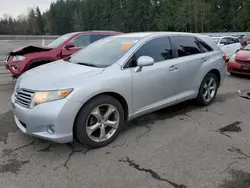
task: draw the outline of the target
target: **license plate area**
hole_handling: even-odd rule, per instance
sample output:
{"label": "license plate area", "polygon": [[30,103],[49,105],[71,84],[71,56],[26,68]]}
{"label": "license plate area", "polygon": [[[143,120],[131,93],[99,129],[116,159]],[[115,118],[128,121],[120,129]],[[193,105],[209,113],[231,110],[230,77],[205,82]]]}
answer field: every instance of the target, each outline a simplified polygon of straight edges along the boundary
{"label": "license plate area", "polygon": [[246,66],[242,65],[240,68],[240,69],[245,70],[250,70],[250,66]]}

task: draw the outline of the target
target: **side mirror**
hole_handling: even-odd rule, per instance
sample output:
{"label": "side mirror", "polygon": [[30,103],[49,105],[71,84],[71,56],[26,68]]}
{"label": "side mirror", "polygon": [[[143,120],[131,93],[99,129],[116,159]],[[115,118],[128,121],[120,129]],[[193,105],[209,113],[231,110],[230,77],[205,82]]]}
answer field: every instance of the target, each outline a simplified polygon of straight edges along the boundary
{"label": "side mirror", "polygon": [[137,66],[141,67],[148,66],[152,66],[154,63],[155,62],[153,58],[148,56],[142,56],[138,58],[137,61]]}
{"label": "side mirror", "polygon": [[67,43],[66,44],[64,48],[66,49],[69,49],[75,47],[75,44],[73,42],[69,42]]}

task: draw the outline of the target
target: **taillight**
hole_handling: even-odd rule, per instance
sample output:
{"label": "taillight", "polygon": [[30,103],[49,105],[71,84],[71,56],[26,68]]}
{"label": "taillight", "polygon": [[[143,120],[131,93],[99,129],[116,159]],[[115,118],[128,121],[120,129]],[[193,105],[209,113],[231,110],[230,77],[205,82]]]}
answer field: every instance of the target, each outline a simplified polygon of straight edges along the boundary
{"label": "taillight", "polygon": [[225,53],[222,57],[223,61],[225,61],[226,63],[227,57]]}

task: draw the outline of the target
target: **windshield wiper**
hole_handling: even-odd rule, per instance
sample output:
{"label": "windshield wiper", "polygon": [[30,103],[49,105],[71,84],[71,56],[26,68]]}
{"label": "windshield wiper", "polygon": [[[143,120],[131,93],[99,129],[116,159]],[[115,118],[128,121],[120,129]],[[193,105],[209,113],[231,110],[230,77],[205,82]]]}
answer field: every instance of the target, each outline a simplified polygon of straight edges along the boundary
{"label": "windshield wiper", "polygon": [[78,64],[92,67],[98,67],[96,65],[88,63],[82,62],[78,62],[75,64]]}

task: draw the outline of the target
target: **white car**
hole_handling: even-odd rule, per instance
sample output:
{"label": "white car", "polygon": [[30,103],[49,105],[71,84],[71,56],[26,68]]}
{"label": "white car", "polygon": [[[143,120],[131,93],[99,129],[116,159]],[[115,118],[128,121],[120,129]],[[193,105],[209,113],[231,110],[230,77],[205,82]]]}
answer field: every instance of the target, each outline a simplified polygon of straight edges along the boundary
{"label": "white car", "polygon": [[228,36],[224,36],[222,37],[212,37],[212,39],[221,49],[226,55],[227,56],[227,60],[229,60],[232,55],[238,50],[241,48],[241,44],[239,39],[235,37]]}

